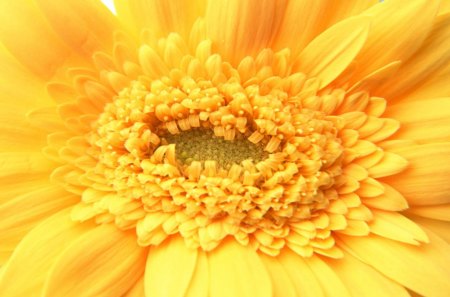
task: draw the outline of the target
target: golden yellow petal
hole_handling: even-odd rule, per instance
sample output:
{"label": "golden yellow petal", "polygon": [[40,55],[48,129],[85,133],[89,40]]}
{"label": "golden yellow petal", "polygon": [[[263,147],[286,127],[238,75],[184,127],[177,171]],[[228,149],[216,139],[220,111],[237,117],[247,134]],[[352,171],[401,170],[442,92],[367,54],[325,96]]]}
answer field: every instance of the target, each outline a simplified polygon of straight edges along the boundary
{"label": "golden yellow petal", "polygon": [[227,61],[236,64],[247,55],[251,56],[255,55],[264,48],[270,47],[272,40],[276,36],[278,27],[280,26],[287,1],[257,0],[239,1],[241,0],[217,0],[208,4],[205,16],[207,35],[217,46],[218,50]]}
{"label": "golden yellow petal", "polygon": [[405,2],[401,0],[392,0],[381,3],[370,8],[361,14],[373,17],[373,20],[367,41],[360,53],[355,59],[360,62],[359,66],[354,75],[355,79],[360,79],[366,75],[392,62],[400,60],[403,61],[407,59],[419,48],[429,32],[433,24],[433,21],[438,9],[440,1],[436,0],[431,1],[425,0],[418,0]]}
{"label": "golden yellow petal", "polygon": [[273,296],[296,297],[296,291],[291,279],[279,261],[274,257],[263,254],[260,255],[262,261],[267,269],[270,276],[273,290]]}
{"label": "golden yellow petal", "polygon": [[441,204],[443,205],[421,206],[415,206],[411,207],[408,211],[408,213],[414,214],[419,216],[436,220],[450,221],[450,204]]}
{"label": "golden yellow petal", "polygon": [[150,247],[145,270],[145,289],[146,295],[182,297],[185,296],[193,276],[197,262],[197,250],[188,248],[185,243],[182,237],[178,236],[174,236],[159,246]]}
{"label": "golden yellow petal", "polygon": [[380,237],[374,235],[363,237],[353,237],[340,235],[342,242],[340,246],[355,254],[357,258],[373,267],[381,273],[399,283],[410,289],[426,296],[446,297],[450,291],[450,284],[448,280],[450,276],[450,269],[447,264],[450,262],[450,256],[448,252],[448,244],[436,237],[428,234],[431,240],[429,244],[423,244],[419,246],[413,246]]}
{"label": "golden yellow petal", "polygon": [[351,254],[347,253],[342,259],[336,260],[327,260],[327,263],[340,278],[352,296],[365,297],[394,296],[403,297],[407,297],[409,296],[405,288],[394,281],[386,277],[371,267],[356,259]]}
{"label": "golden yellow petal", "polygon": [[[413,90],[420,88],[423,83],[438,73],[448,65],[450,60],[450,52],[448,49],[447,43],[450,38],[450,14],[446,14],[437,18],[428,36],[423,43],[423,44],[411,58],[403,62],[402,66],[395,75],[395,84],[389,81],[377,87],[374,91],[377,94],[394,100],[407,97],[407,94]],[[440,1],[442,3],[449,1]]]}
{"label": "golden yellow petal", "polygon": [[144,276],[141,276],[135,283],[131,288],[123,297],[141,297],[145,296],[144,287]]}
{"label": "golden yellow petal", "polygon": [[119,297],[129,290],[131,284],[137,281],[143,272],[147,255],[147,249],[137,246],[135,236],[131,233],[126,233],[109,224],[105,224],[92,229],[76,240],[57,257],[47,276],[43,296],[47,297],[62,296],[80,296],[80,291],[85,296],[111,297],[115,296]]}
{"label": "golden yellow petal", "polygon": [[394,240],[411,244],[415,245],[419,245],[419,242],[428,242],[428,239],[424,231],[412,221],[408,219],[401,214],[394,212],[389,212],[378,210],[372,210],[374,218],[369,225],[371,232],[380,236]]}
{"label": "golden yellow petal", "polygon": [[225,240],[214,250],[208,253],[208,261],[210,277],[210,297],[217,297],[240,296],[245,297],[268,297],[272,296],[272,287],[269,275],[257,253],[249,246],[243,246],[233,240]]}
{"label": "golden yellow petal", "polygon": [[424,143],[444,141],[448,141],[450,133],[450,97],[446,97],[442,98],[427,98],[423,100],[410,101],[406,100],[394,105],[388,106],[385,116],[391,117],[400,121],[401,125],[400,129],[396,135],[396,138],[405,139],[411,139],[420,143]]}
{"label": "golden yellow petal", "polygon": [[450,168],[447,162],[450,151],[450,141],[443,143],[437,143],[411,146],[411,144],[402,148],[398,148],[394,151],[399,154],[409,161],[410,165],[407,169],[394,177],[385,178],[387,182],[402,193],[409,203],[413,205],[427,205],[444,204],[450,202],[450,184],[447,179],[450,175]]}
{"label": "golden yellow petal", "polygon": [[353,17],[340,22],[323,32],[307,45],[305,49],[301,52],[293,67],[293,71],[297,71],[320,78],[321,88],[327,85],[349,66],[350,63],[360,51],[366,40],[369,29],[371,19],[368,17]]}

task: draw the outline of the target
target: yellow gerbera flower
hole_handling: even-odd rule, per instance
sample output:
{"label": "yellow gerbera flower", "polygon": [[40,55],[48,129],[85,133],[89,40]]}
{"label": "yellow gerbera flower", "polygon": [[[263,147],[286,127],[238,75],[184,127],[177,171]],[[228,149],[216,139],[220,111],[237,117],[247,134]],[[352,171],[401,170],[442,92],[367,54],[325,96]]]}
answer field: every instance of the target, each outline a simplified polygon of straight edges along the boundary
{"label": "yellow gerbera flower", "polygon": [[450,296],[450,260],[450,164],[450,1],[427,0],[345,1],[285,0],[116,0],[117,18],[97,0],[0,0],[0,132],[0,297],[47,296],[247,297],[344,296]]}

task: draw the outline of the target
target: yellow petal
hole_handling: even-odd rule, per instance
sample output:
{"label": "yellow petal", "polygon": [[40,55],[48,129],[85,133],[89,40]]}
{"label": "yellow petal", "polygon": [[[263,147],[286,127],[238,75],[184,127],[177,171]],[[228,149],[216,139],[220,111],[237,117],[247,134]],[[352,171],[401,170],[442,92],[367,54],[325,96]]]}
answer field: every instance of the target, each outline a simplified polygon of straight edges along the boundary
{"label": "yellow petal", "polygon": [[205,252],[199,252],[197,258],[197,262],[193,276],[186,293],[185,297],[208,297],[209,291],[208,293],[209,287],[205,284],[209,284],[209,278],[208,263],[207,256]]}
{"label": "yellow petal", "polygon": [[401,139],[411,139],[423,143],[436,142],[449,140],[450,130],[450,97],[445,97],[443,98],[426,98],[426,100],[414,101],[410,101],[406,100],[394,105],[388,106],[385,116],[393,118],[400,121],[401,125],[400,129],[395,136]]}
{"label": "yellow petal", "polygon": [[340,73],[344,71],[360,50],[364,44],[369,30],[370,18],[366,17],[352,17],[337,24],[328,29],[313,40],[300,54],[293,67],[293,71],[303,72],[310,76],[317,76],[321,81],[322,88],[327,85],[337,77]]}
{"label": "yellow petal", "polygon": [[[374,92],[386,98],[390,98],[394,99],[403,97],[413,90],[419,88],[422,83],[435,75],[449,64],[450,58],[450,52],[447,44],[450,37],[450,13],[437,18],[431,31],[421,47],[418,49],[417,53],[408,60],[404,62],[402,66],[395,76],[395,85],[390,80],[377,88]],[[443,3],[449,1],[440,1]]]}
{"label": "yellow petal", "polygon": [[427,296],[446,297],[450,291],[450,284],[448,280],[450,276],[450,269],[448,265],[450,258],[448,251],[448,245],[438,238],[432,237],[430,243],[417,246],[408,245],[373,235],[364,237],[352,237],[340,235],[344,247],[354,254],[364,262],[370,265],[386,276],[414,291]]}
{"label": "yellow petal", "polygon": [[17,178],[21,176],[25,176],[30,174],[43,173],[49,173],[55,168],[55,163],[45,158],[41,153],[12,152],[10,153],[0,153],[0,178],[7,177],[13,177]]}
{"label": "yellow petal", "polygon": [[318,297],[325,296],[320,284],[316,277],[302,257],[293,252],[288,249],[284,249],[277,258],[288,275],[294,285],[297,295],[297,296],[312,297]]}
{"label": "yellow petal", "polygon": [[374,6],[361,14],[373,17],[373,21],[367,41],[360,53],[356,58],[360,65],[355,74],[355,79],[359,79],[376,70],[392,62],[400,60],[403,61],[410,57],[420,46],[426,37],[432,27],[433,21],[438,9],[440,1],[419,0],[406,2],[401,0],[389,0]]}
{"label": "yellow petal", "polygon": [[81,2],[76,0],[59,1],[57,0],[36,0],[37,4],[54,30],[63,41],[79,53],[84,53],[90,58],[93,52],[97,50],[111,50],[113,41],[113,32],[120,27],[112,14],[100,1],[90,0]]}
{"label": "yellow petal", "polygon": [[349,292],[346,287],[342,282],[338,275],[323,261],[317,256],[313,256],[305,259],[305,261],[313,272],[318,280],[326,296],[331,297],[350,296]]}
{"label": "yellow petal", "polygon": [[80,198],[68,193],[59,187],[54,185],[50,186],[43,185],[38,189],[33,190],[17,196],[13,195],[9,196],[7,201],[0,203],[0,250],[4,253],[13,249],[26,233],[47,217],[65,208],[75,204]]}
{"label": "yellow petal", "polygon": [[38,75],[45,78],[49,78],[55,73],[57,69],[71,53],[69,49],[52,31],[42,14],[30,0],[20,0],[11,2],[3,0],[0,4],[0,39],[8,50],[25,66]]}
{"label": "yellow petal", "polygon": [[351,254],[345,254],[344,258],[336,260],[331,260],[327,259],[327,263],[339,277],[352,295],[352,296],[365,297],[395,296],[398,297],[409,297],[409,295],[404,287],[384,276],[371,267],[354,258]]}
{"label": "yellow petal", "polygon": [[257,0],[239,1],[241,0],[216,0],[207,6],[205,17],[208,38],[209,36],[217,46],[218,51],[224,56],[227,61],[237,64],[243,58],[248,55],[252,57],[264,48],[269,47],[276,34],[281,22],[287,1]]}
{"label": "yellow petal", "polygon": [[408,164],[407,160],[406,160],[399,155],[388,152],[384,152],[383,158],[376,164],[368,169],[370,176],[376,178],[393,175],[398,173],[402,171],[406,168]]}
{"label": "yellow petal", "polygon": [[450,221],[450,204],[442,204],[444,205],[422,206],[415,206],[409,209],[408,212],[409,213],[421,216],[423,217],[437,220]]}
{"label": "yellow petal", "polygon": [[428,239],[425,233],[421,228],[401,214],[394,212],[388,212],[376,210],[373,210],[374,218],[370,223],[370,228],[371,232],[380,236],[394,240],[411,244],[418,245],[419,241],[424,242],[428,242]]}
{"label": "yellow petal", "polygon": [[45,279],[52,265],[60,254],[74,241],[75,241],[93,226],[89,224],[81,224],[74,222],[69,219],[69,210],[64,210],[47,219],[33,230],[28,233],[16,248],[11,258],[6,264],[2,275],[0,279],[0,296],[28,296],[39,295],[43,288]]}
{"label": "yellow petal", "polygon": [[396,149],[395,152],[399,154],[409,161],[410,165],[407,169],[394,177],[386,179],[388,183],[403,194],[410,204],[415,205],[430,205],[450,203],[450,184],[447,179],[450,175],[450,168],[446,162],[450,154],[450,143],[446,143],[440,143],[410,146]]}
{"label": "yellow petal", "polygon": [[187,290],[192,279],[195,269],[197,261],[197,250],[193,249],[187,247],[182,237],[176,236],[158,246],[152,246],[149,250],[145,273],[145,291],[147,296],[166,296],[181,297],[185,296]]}
{"label": "yellow petal", "polygon": [[385,192],[378,196],[374,197],[363,197],[363,203],[367,206],[374,208],[383,210],[398,211],[404,210],[408,208],[408,204],[406,200],[400,193],[390,186],[384,183],[382,183]]}
{"label": "yellow petal", "polygon": [[273,289],[273,296],[296,297],[296,291],[291,279],[284,269],[279,261],[274,257],[263,254],[260,256],[270,276]]}
{"label": "yellow petal", "polygon": [[409,101],[416,100],[422,100],[426,98],[435,98],[448,96],[450,93],[450,84],[448,83],[450,80],[450,65],[446,67],[446,68],[425,80],[425,82],[418,87],[419,88],[414,89],[405,96],[404,95],[404,99]]}
{"label": "yellow petal", "polygon": [[146,249],[137,246],[135,236],[124,232],[109,224],[105,224],[93,228],[74,242],[58,256],[47,277],[42,297],[73,296],[86,296],[99,297],[103,296],[107,297],[122,296],[129,289],[131,284],[137,281],[142,274],[144,270],[147,253]]}
{"label": "yellow petal", "polygon": [[158,38],[165,37],[171,32],[179,32],[184,38],[189,37],[190,30],[197,18],[203,16],[206,4],[205,0],[184,1],[182,0],[114,0],[115,5],[118,16],[125,24],[127,24],[135,30],[137,36],[142,28],[149,28],[152,40]]}
{"label": "yellow petal", "polygon": [[439,237],[446,241],[449,245],[450,243],[450,222],[446,221],[442,221],[430,219],[414,215],[408,214],[407,214],[410,218],[420,225],[421,227],[422,228],[428,232],[428,234],[431,232],[435,234]]}
{"label": "yellow petal", "polygon": [[208,261],[210,276],[210,297],[227,297],[231,296],[248,297],[268,297],[272,296],[272,287],[270,277],[257,253],[249,246],[243,246],[233,240],[225,240],[215,249],[208,253]]}

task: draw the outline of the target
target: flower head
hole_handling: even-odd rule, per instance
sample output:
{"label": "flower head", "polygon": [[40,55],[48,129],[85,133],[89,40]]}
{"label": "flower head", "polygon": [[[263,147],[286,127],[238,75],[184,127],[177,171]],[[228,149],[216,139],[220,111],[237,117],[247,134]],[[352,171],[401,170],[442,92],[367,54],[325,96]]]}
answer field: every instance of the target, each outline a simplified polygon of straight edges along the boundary
{"label": "flower head", "polygon": [[117,18],[97,1],[21,1],[0,5],[2,82],[0,200],[0,296],[10,296],[408,296],[410,291],[426,296],[446,296],[450,293],[449,276],[450,249],[448,245],[450,132],[449,46],[450,18],[446,1],[342,1],[217,1],[116,1]]}

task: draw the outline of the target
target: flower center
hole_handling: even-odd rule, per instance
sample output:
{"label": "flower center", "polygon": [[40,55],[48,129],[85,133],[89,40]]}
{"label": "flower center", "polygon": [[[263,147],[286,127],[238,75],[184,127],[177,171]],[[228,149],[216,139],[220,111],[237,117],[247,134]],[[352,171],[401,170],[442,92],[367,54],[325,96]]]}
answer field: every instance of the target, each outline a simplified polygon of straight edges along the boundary
{"label": "flower center", "polygon": [[190,165],[194,161],[215,161],[219,167],[226,169],[230,169],[233,164],[240,164],[245,160],[250,160],[255,163],[259,162],[267,155],[264,151],[262,146],[253,144],[241,134],[239,132],[233,140],[226,140],[222,137],[216,136],[211,130],[205,129],[193,129],[174,135],[170,133],[162,137],[162,144],[175,144],[176,156],[181,164]]}

